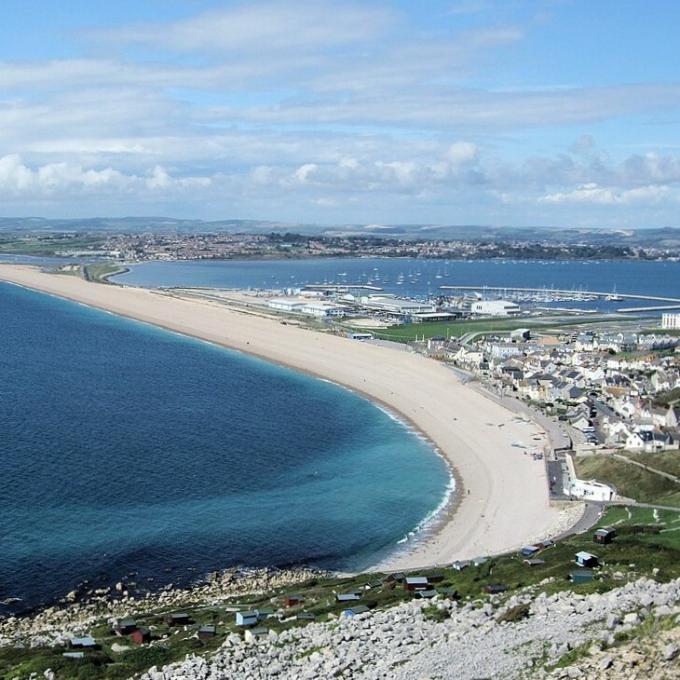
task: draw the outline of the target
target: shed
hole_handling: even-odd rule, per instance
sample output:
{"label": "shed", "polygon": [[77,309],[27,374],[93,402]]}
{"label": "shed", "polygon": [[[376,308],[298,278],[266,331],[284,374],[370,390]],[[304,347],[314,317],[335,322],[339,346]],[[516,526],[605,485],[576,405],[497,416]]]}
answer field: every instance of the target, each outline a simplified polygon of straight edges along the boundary
{"label": "shed", "polygon": [[188,614],[183,612],[173,613],[169,615],[165,618],[166,623],[170,626],[181,625],[186,625],[190,623],[190,618]]}
{"label": "shed", "polygon": [[424,576],[410,576],[405,579],[404,583],[404,587],[406,591],[422,590],[427,589],[429,584],[428,578]]}
{"label": "shed", "polygon": [[304,603],[305,599],[302,595],[289,595],[284,598],[284,603],[285,607],[293,607],[298,606]]}
{"label": "shed", "polygon": [[135,644],[140,645],[151,640],[151,635],[150,631],[146,628],[138,628],[131,633],[130,636],[131,641]]}
{"label": "shed", "polygon": [[436,589],[437,594],[445,597],[451,599],[458,599],[458,592],[455,588],[451,587],[440,587]]}
{"label": "shed", "polygon": [[266,620],[267,619],[272,616],[273,616],[274,612],[272,609],[258,609],[254,611],[256,612],[258,617],[258,621]]}
{"label": "shed", "polygon": [[607,527],[603,527],[595,531],[593,535],[593,542],[600,544],[608,544],[612,542],[616,536],[616,531],[612,528]]}
{"label": "shed", "polygon": [[575,561],[578,566],[583,567],[597,567],[599,563],[597,556],[594,555],[585,551],[581,551],[575,554]]}
{"label": "shed", "polygon": [[348,602],[360,600],[361,598],[360,594],[354,592],[350,593],[336,593],[335,598],[337,602]]}
{"label": "shed", "polygon": [[489,594],[495,594],[502,593],[508,590],[508,586],[503,584],[489,584],[484,587],[484,591]]}
{"label": "shed", "polygon": [[545,560],[539,559],[524,559],[524,564],[530,567],[540,566],[545,564]]}
{"label": "shed", "polygon": [[304,612],[300,612],[296,615],[296,619],[302,621],[311,621],[315,620],[316,616],[312,613],[310,612],[306,612],[302,611]]}
{"label": "shed", "polygon": [[570,575],[571,580],[573,584],[579,584],[589,582],[591,582],[594,578],[592,570],[588,569],[578,569],[572,571]]}
{"label": "shed", "polygon": [[467,561],[456,561],[451,564],[451,568],[457,571],[461,571],[467,568],[468,568],[469,564],[471,564]]}
{"label": "shed", "polygon": [[255,611],[246,611],[242,612],[235,612],[235,619],[236,625],[241,626],[253,626],[257,624],[258,620],[258,613]]}
{"label": "shed", "polygon": [[82,637],[73,637],[69,639],[69,646],[72,648],[92,648],[96,647],[96,642],[94,638],[90,636],[86,636]]}
{"label": "shed", "polygon": [[434,597],[438,594],[436,590],[431,588],[427,588],[429,589],[419,590],[415,592],[415,597],[422,599],[430,599]]}
{"label": "shed", "polygon": [[83,659],[85,655],[83,651],[80,651],[76,652],[64,652],[62,655],[63,657],[75,659]]}
{"label": "shed", "polygon": [[116,634],[122,636],[131,634],[137,627],[136,621],[134,619],[127,617],[128,618],[119,619],[114,626],[114,630]]}
{"label": "shed", "polygon": [[217,632],[216,627],[217,626],[210,624],[200,626],[197,632],[198,639],[204,640],[214,638]]}
{"label": "shed", "polygon": [[534,545],[533,545],[523,547],[520,551],[520,554],[524,557],[531,557],[540,551],[541,547]]}
{"label": "shed", "polygon": [[257,627],[245,631],[244,639],[248,642],[255,642],[259,639],[263,638],[268,637],[269,633],[269,629],[262,627]]}
{"label": "shed", "polygon": [[345,610],[342,613],[344,617],[349,618],[361,614],[366,613],[370,611],[369,607],[365,605],[357,605],[353,607]]}
{"label": "shed", "polygon": [[429,583],[438,583],[443,581],[445,577],[444,574],[437,572],[438,573],[428,574],[427,577]]}

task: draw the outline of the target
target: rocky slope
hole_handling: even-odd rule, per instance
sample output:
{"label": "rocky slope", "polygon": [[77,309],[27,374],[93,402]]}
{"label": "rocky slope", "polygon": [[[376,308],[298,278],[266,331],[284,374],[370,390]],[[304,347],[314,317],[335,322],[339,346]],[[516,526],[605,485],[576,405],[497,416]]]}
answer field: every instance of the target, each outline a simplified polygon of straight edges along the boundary
{"label": "rocky slope", "polygon": [[[677,651],[678,629],[674,627],[680,618],[680,579],[662,585],[646,577],[602,594],[581,595],[568,591],[547,595],[539,587],[505,598],[496,595],[486,602],[476,601],[460,606],[449,600],[428,602],[416,600],[385,610],[284,631],[279,635],[272,633],[257,642],[248,643],[234,633],[211,658],[193,657],[163,668],[152,668],[143,676],[144,680],[241,678],[245,679],[276,678],[286,679],[349,678],[412,680],[418,678],[447,679],[547,677],[590,678],[679,678]],[[628,636],[639,636],[639,640],[619,646]]]}

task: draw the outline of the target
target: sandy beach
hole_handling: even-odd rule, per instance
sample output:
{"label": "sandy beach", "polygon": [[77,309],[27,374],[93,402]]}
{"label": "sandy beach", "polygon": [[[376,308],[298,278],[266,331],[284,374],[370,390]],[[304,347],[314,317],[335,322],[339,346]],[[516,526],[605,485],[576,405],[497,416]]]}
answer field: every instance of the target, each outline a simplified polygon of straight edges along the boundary
{"label": "sandy beach", "polygon": [[398,569],[433,565],[513,550],[524,544],[559,533],[571,524],[578,507],[565,510],[550,505],[544,464],[513,443],[522,442],[530,446],[541,446],[542,429],[538,425],[520,420],[507,409],[462,384],[453,372],[438,362],[398,349],[373,345],[279,323],[275,320],[240,312],[209,301],[185,299],[150,290],[85,282],[74,276],[46,274],[34,267],[0,264],[0,279],[45,292],[241,351],[342,384],[390,408],[427,436],[449,462],[456,475],[456,503],[447,508],[426,540],[414,540],[414,545],[402,544],[399,551],[379,567]]}

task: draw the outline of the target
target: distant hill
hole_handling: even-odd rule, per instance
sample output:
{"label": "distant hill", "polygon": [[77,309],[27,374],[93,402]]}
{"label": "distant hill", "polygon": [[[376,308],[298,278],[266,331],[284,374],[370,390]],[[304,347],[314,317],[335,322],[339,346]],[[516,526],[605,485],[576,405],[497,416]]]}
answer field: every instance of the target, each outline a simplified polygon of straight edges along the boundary
{"label": "distant hill", "polygon": [[350,224],[329,226],[325,225],[261,220],[233,219],[210,221],[161,217],[148,217],[53,219],[38,217],[23,218],[0,218],[0,231],[12,232],[23,231],[34,232],[47,231],[70,232],[143,232],[147,231],[197,233],[253,233],[290,232],[312,235],[339,236],[376,236],[407,239],[432,239],[478,241],[523,241],[596,245],[614,244],[624,246],[640,246],[677,249],[680,245],[680,228],[671,227],[627,229],[595,228],[520,227],[473,225],[401,224],[390,225],[376,224]]}

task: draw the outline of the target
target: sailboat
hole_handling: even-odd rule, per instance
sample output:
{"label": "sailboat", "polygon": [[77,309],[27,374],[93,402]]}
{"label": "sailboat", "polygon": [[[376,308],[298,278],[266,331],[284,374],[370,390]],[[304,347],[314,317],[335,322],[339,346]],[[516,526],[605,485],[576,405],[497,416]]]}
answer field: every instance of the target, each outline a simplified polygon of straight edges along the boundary
{"label": "sailboat", "polygon": [[605,297],[605,300],[610,301],[615,301],[619,302],[624,300],[623,299],[616,291],[616,286],[614,286],[613,291],[613,292]]}

